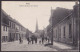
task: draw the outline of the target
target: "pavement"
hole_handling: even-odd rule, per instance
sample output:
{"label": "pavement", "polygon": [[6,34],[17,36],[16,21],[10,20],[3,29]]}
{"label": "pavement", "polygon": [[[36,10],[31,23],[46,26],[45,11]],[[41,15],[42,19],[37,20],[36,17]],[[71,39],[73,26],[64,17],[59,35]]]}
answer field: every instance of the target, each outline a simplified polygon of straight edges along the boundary
{"label": "pavement", "polygon": [[[41,44],[39,42],[36,44],[30,44],[32,43],[28,44],[27,40],[24,40],[22,44],[19,44],[19,41],[9,42],[1,43],[1,51],[69,51],[67,50],[71,51],[69,50],[75,51],[71,49],[74,47],[68,45],[56,42],[52,43],[54,44],[52,45],[45,46],[43,45],[47,43],[46,41],[44,44]],[[77,49],[76,52],[78,52]]]}
{"label": "pavement", "polygon": [[72,52],[70,51],[75,52],[79,52],[79,49],[76,47],[66,44],[54,41],[53,40],[53,45],[47,45],[48,47],[58,49],[56,50],[63,52],[61,51]]}

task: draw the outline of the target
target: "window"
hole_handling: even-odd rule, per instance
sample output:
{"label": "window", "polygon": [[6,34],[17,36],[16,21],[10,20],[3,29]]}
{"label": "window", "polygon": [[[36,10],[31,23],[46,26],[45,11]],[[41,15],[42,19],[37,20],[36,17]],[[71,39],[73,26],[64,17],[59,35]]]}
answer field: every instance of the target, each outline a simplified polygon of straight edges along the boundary
{"label": "window", "polygon": [[61,39],[61,28],[59,29],[60,31],[60,35],[59,36]]}
{"label": "window", "polygon": [[4,38],[6,37],[2,36],[2,42],[4,42]]}
{"label": "window", "polygon": [[13,26],[12,28],[14,28],[14,23],[13,23],[12,27]]}
{"label": "window", "polygon": [[13,22],[12,24],[12,29],[13,27]]}
{"label": "window", "polygon": [[6,32],[7,30],[7,25],[6,27]]}
{"label": "window", "polygon": [[5,36],[2,36],[2,42],[6,41],[5,40]]}
{"label": "window", "polygon": [[10,26],[12,29],[12,22],[10,22]]}
{"label": "window", "polygon": [[14,28],[14,23],[12,21],[12,28]]}
{"label": "window", "polygon": [[71,29],[71,24],[69,24],[69,38],[72,38],[72,35],[71,32],[72,34]]}
{"label": "window", "polygon": [[16,40],[18,40],[18,34],[16,32]]}
{"label": "window", "polygon": [[15,23],[14,25],[14,30],[15,28]]}
{"label": "window", "polygon": [[3,31],[5,31],[5,26],[3,26]]}
{"label": "window", "polygon": [[12,23],[10,21],[10,27],[12,27]]}
{"label": "window", "polygon": [[64,28],[64,39],[65,37],[65,26]]}
{"label": "window", "polygon": [[57,29],[56,31],[56,39],[57,37]]}
{"label": "window", "polygon": [[5,36],[5,41],[7,41],[7,36]]}
{"label": "window", "polygon": [[11,22],[9,20],[9,25],[11,28]]}

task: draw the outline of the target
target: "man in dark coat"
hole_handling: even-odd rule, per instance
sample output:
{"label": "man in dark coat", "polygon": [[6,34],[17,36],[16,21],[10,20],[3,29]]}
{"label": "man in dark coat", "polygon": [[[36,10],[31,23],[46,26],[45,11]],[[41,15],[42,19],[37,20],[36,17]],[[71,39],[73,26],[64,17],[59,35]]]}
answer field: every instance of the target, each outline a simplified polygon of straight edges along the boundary
{"label": "man in dark coat", "polygon": [[28,44],[29,44],[31,40],[30,41],[30,37],[27,38]]}
{"label": "man in dark coat", "polygon": [[34,36],[31,37],[32,45],[34,41]]}
{"label": "man in dark coat", "polygon": [[37,43],[37,37],[35,37],[35,43]]}

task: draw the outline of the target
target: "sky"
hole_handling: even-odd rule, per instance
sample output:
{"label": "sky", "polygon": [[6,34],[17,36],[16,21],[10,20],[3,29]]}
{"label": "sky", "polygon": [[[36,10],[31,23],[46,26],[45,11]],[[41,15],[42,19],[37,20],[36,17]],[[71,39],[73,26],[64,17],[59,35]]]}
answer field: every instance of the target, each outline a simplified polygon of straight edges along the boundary
{"label": "sky", "polygon": [[66,2],[62,1],[64,2],[60,1],[32,1],[34,2],[30,1],[3,1],[1,2],[2,6],[1,8],[9,15],[14,19],[15,19],[19,22],[26,28],[33,32],[35,32],[36,24],[36,19],[38,22],[38,28],[41,30],[45,28],[49,25],[49,21],[51,13],[51,6],[53,10],[54,10],[57,8],[55,7],[60,7],[69,9],[73,9],[73,7],[75,4],[74,0],[72,3],[72,1]]}

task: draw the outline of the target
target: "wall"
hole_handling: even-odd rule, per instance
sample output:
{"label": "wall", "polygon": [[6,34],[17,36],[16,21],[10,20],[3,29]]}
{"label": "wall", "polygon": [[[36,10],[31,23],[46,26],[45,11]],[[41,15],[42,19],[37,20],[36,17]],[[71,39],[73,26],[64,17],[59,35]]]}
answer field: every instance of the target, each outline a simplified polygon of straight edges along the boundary
{"label": "wall", "polygon": [[[53,27],[53,36],[54,36],[54,39],[55,41],[64,42],[64,43],[72,43],[72,38],[69,38],[69,31],[70,29],[69,29],[69,24],[71,24],[71,31],[72,31],[72,18],[71,17],[70,18],[66,18],[65,20],[59,23]],[[64,28],[66,29],[64,30]],[[64,34],[64,33],[66,33]],[[65,32],[64,32],[65,31]],[[72,34],[71,35],[72,35]],[[64,35],[65,35],[65,36]]]}
{"label": "wall", "polygon": [[5,30],[4,32],[3,29],[3,25],[1,25],[1,32],[2,36],[8,36],[9,31],[8,33],[8,27],[7,27],[7,31]]}

